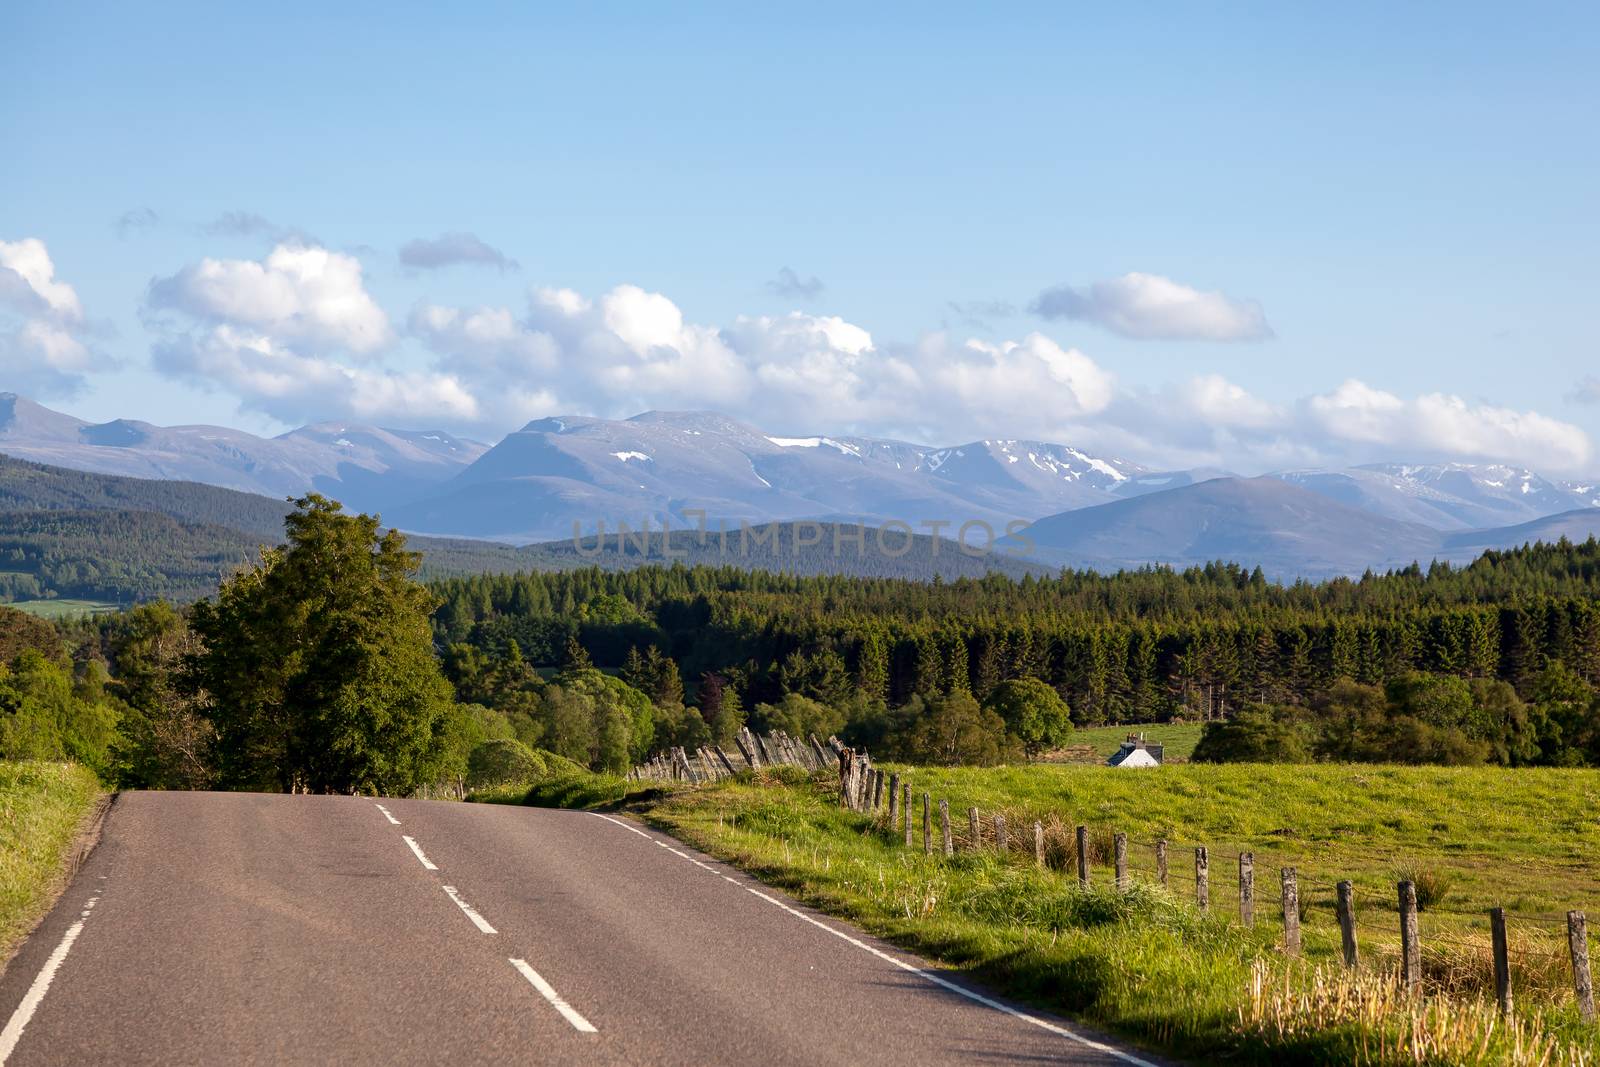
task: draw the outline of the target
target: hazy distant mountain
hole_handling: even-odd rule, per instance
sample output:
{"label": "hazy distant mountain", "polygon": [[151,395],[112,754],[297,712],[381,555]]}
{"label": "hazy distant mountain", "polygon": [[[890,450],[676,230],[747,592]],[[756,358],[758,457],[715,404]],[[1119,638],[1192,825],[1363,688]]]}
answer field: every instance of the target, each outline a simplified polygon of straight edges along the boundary
{"label": "hazy distant mountain", "polygon": [[697,525],[696,510],[714,519],[755,523],[803,518],[904,522],[920,532],[925,522],[961,523],[981,519],[1001,531],[1010,521],[1110,500],[1116,486],[1146,472],[1133,464],[1088,455],[1065,446],[1026,441],[992,440],[939,448],[857,436],[779,436],[712,413],[649,412],[624,421],[574,417],[540,419],[507,437],[439,490],[385,515],[401,527],[430,533],[481,536],[524,541],[570,537],[574,521],[591,533],[602,519],[613,530],[619,520],[637,530],[647,519],[658,527],[664,518],[678,528]]}
{"label": "hazy distant mountain", "polygon": [[[1252,480],[1209,469],[1162,471],[1052,443],[997,438],[939,447],[861,436],[776,434],[712,412],[648,412],[623,421],[574,416],[536,420],[490,447],[439,432],[398,431],[341,422],[304,427],[270,440],[216,426],[160,427],[130,419],[92,425],[10,394],[0,394],[0,452],[63,468],[232,488],[277,499],[316,489],[414,534],[529,544],[570,540],[575,526],[591,538],[602,521],[613,536],[619,526],[688,529],[701,522],[757,525],[807,520],[909,525],[914,532],[955,536],[964,522],[982,521],[1001,534],[1010,523],[1035,523],[1050,559],[1101,567],[1230,558],[1286,575],[1352,573],[1502,544],[1528,530],[1584,530],[1586,513],[1600,514],[1600,489],[1498,464],[1379,464],[1337,469],[1287,471]],[[1537,520],[1577,513],[1547,527]],[[985,540],[982,529],[969,531],[968,542]]]}
{"label": "hazy distant mountain", "polygon": [[1032,542],[1035,557],[1067,565],[1107,570],[1158,563],[1182,567],[1222,559],[1260,567],[1271,576],[1323,577],[1405,565],[1415,559],[1428,560],[1441,545],[1440,533],[1423,525],[1401,522],[1366,512],[1273,477],[1222,478],[1051,516],[1034,524],[1018,536]]}
{"label": "hazy distant mountain", "polygon": [[1514,524],[1600,503],[1594,486],[1552,481],[1526,469],[1502,465],[1453,463],[1426,465],[1376,464],[1339,470],[1296,471],[1279,473],[1275,477],[1355,507],[1401,521],[1418,522],[1444,531]]}
{"label": "hazy distant mountain", "polygon": [[123,419],[96,425],[48,409],[13,394],[0,394],[0,453],[60,467],[140,478],[189,481],[281,498],[316,490],[341,499],[353,508],[373,509],[416,495],[458,473],[485,451],[485,446],[446,434],[397,431],[344,423],[308,427],[271,439],[216,426],[159,427],[145,422]]}
{"label": "hazy distant mountain", "polygon": [[1583,542],[1592,537],[1600,537],[1600,509],[1592,506],[1511,526],[1492,529],[1463,531],[1445,535],[1442,556],[1453,561],[1471,560],[1487,549],[1506,549],[1536,542],[1554,543],[1564,537],[1571,542]]}

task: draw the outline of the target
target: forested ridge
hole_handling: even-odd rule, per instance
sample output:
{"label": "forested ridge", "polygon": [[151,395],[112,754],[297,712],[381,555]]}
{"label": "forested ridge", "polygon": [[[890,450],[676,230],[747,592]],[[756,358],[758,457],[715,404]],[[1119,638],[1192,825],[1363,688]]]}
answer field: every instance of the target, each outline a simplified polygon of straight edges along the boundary
{"label": "forested ridge", "polygon": [[620,574],[591,569],[563,573],[472,577],[439,582],[435,630],[441,645],[464,642],[494,655],[512,643],[533,664],[559,664],[571,637],[602,667],[620,666],[632,650],[654,646],[675,660],[689,680],[708,674],[731,680],[750,704],[794,693],[839,706],[866,700],[900,706],[916,696],[967,693],[982,701],[1007,678],[1039,678],[1065,697],[1078,723],[1133,722],[1172,717],[1217,718],[1245,705],[1309,705],[1341,679],[1375,687],[1416,672],[1505,681],[1527,696],[1551,662],[1562,664],[1590,687],[1600,682],[1600,541],[1489,552],[1467,567],[1435,566],[1319,583],[1274,584],[1255,571],[1224,563],[1180,572],[1153,568],[1113,576],[1071,571],[1056,578],[1002,577],[927,583],[879,579],[792,576],[721,568],[648,568]]}

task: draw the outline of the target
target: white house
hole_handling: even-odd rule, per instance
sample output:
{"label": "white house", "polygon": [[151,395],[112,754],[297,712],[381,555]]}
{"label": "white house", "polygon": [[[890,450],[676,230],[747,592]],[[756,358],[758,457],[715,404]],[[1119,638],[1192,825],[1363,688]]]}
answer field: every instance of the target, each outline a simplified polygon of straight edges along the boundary
{"label": "white house", "polygon": [[1148,744],[1142,733],[1129,735],[1116,754],[1110,757],[1107,762],[1109,766],[1128,768],[1147,768],[1160,766],[1164,746],[1160,744]]}

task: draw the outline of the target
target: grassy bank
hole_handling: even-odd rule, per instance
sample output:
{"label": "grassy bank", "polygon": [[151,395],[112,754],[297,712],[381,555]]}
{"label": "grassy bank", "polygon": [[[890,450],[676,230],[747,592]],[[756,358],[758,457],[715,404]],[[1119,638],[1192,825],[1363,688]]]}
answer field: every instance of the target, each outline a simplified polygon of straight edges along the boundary
{"label": "grassy bank", "polygon": [[91,772],[74,764],[31,762],[0,762],[0,959],[8,958],[14,947],[48,908],[61,882],[65,857],[81,824],[100,792],[99,783]]}
{"label": "grassy bank", "polygon": [[[960,851],[948,860],[904,845],[900,830],[838,809],[827,781],[784,772],[695,789],[632,789],[614,780],[544,789],[537,802],[621,806],[796,896],[1018,997],[1077,1016],[1181,1055],[1254,1063],[1574,1063],[1600,1052],[1595,1030],[1577,1021],[1554,912],[1600,902],[1593,862],[1600,772],[1366,767],[1189,767],[1137,773],[1094,767],[906,770],[915,791],[950,800]],[[1421,920],[1429,996],[1415,1001],[1393,995],[1394,881],[1400,873],[1435,879],[1438,893]],[[1480,908],[1495,904],[1516,910],[1511,935],[1520,1015],[1507,1027],[1488,1006],[1487,938]],[[1357,882],[1363,969],[1352,979],[1340,969],[1331,884],[1341,877]],[[1296,865],[1306,898],[1303,959],[1290,961],[1281,950],[1277,868]],[[1258,923],[1246,930],[1237,921],[1236,849],[1255,852]],[[1134,884],[1121,893],[1109,884],[1110,834],[1129,833]],[[1194,906],[1193,844],[1211,848],[1211,911]],[[1073,824],[1089,824],[1094,886],[1076,885]],[[1159,838],[1170,841],[1170,887],[1155,885],[1153,854],[1139,845]],[[1033,864],[1031,822],[1046,822],[1051,871]],[[996,852],[990,816],[1005,813],[1014,849]],[[983,811],[983,847],[966,842],[967,806]]]}

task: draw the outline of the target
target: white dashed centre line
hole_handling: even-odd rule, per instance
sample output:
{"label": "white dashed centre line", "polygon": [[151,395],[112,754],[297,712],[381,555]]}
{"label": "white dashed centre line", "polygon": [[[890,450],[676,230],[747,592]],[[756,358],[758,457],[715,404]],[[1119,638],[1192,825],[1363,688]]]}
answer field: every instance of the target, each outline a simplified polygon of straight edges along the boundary
{"label": "white dashed centre line", "polygon": [[403,835],[403,839],[407,844],[422,864],[426,870],[438,870],[437,866],[429,860],[415,840],[410,835]]}
{"label": "white dashed centre line", "polygon": [[42,1001],[56,974],[84,927],[86,921],[99,898],[95,896],[89,899],[80,913],[80,918],[68,928],[59,944],[49,957],[0,1034],[0,1066],[8,1061],[24,1031]]}
{"label": "white dashed centre line", "polygon": [[391,824],[400,825],[400,820],[396,819],[384,805],[380,804],[375,804],[377,808]]}
{"label": "white dashed centre line", "polygon": [[509,959],[511,963],[558,1012],[577,1030],[584,1033],[598,1033],[597,1029],[589,1021],[566,1002],[544,978],[525,961],[521,959]]}
{"label": "white dashed centre line", "polygon": [[486,934],[497,934],[497,930],[461,898],[456,887],[447,885],[442,887],[452,900],[480,931]]}
{"label": "white dashed centre line", "polygon": [[[1137,1067],[1157,1067],[1152,1062],[1074,1032],[1066,1028],[1015,1008],[960,985],[924,968],[903,961],[846,933],[819,921],[772,896],[727,875],[720,875],[726,880],[758,898],[847,943],[914,975],[977,1003]],[[590,812],[596,816],[636,834],[704,869],[721,873],[623,820],[596,812]]]}

